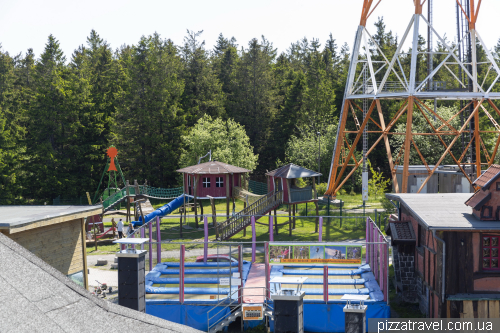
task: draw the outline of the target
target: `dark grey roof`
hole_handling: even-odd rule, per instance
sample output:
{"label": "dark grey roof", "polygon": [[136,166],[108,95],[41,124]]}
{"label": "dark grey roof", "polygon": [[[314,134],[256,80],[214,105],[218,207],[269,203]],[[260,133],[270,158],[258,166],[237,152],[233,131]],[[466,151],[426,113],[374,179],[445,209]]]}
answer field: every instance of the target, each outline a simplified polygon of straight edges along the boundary
{"label": "dark grey roof", "polygon": [[422,224],[430,229],[443,230],[500,230],[500,221],[481,221],[472,214],[472,209],[463,203],[470,197],[470,193],[446,193],[442,194],[436,193],[423,194],[409,193],[403,193],[399,194],[391,193],[387,193],[386,197],[391,200],[397,200],[417,218]]}
{"label": "dark grey roof", "polygon": [[246,173],[250,172],[250,170],[217,161],[211,161],[203,163],[197,165],[189,166],[176,171],[182,173],[197,174],[216,174],[239,173]]}
{"label": "dark grey roof", "polygon": [[323,174],[308,169],[294,164],[290,163],[286,165],[265,174],[268,176],[271,176],[279,178],[291,179],[300,178],[304,178],[315,177]]}
{"label": "dark grey roof", "polygon": [[0,233],[0,332],[7,332],[153,332],[202,332],[197,330],[123,307],[97,298],[83,288],[77,285],[61,273],[6,236]]}
{"label": "dark grey roof", "polygon": [[102,209],[102,205],[86,206],[63,206],[45,205],[41,206],[20,205],[16,206],[0,206],[0,216],[2,217],[0,221],[0,229],[13,228],[21,227],[35,222],[54,219],[72,215],[78,215],[82,214],[86,216],[88,215],[101,213]]}

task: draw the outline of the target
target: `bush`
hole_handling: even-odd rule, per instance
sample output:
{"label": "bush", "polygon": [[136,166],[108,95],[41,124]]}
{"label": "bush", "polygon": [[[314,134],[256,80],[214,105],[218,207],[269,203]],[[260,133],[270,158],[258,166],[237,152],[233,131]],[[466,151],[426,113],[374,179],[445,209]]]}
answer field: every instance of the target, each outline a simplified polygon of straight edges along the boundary
{"label": "bush", "polygon": [[327,189],[327,185],[329,185],[326,183],[321,183],[316,186],[316,191],[317,189],[318,196],[323,196],[325,193]]}

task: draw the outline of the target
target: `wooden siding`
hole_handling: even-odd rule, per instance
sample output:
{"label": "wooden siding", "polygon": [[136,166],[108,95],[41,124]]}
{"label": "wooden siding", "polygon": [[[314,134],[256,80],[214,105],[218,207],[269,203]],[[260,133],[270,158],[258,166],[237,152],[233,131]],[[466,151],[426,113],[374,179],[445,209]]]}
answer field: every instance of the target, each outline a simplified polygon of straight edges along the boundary
{"label": "wooden siding", "polygon": [[464,300],[462,301],[447,301],[446,303],[447,311],[446,316],[449,318],[500,318],[500,300]]}
{"label": "wooden siding", "polygon": [[66,275],[72,274],[81,271],[85,268],[84,246],[82,242],[83,237],[82,232],[82,224],[81,219],[78,219],[53,225],[47,226],[16,233],[7,236],[15,241],[61,272]]}
{"label": "wooden siding", "polygon": [[[239,186],[239,174],[199,174],[199,183],[197,192],[197,197],[204,197],[208,196],[217,197],[226,197],[226,186],[229,186],[229,197],[231,197],[233,192],[233,177],[235,182]],[[194,183],[195,175],[189,174],[184,174],[185,184],[185,193],[192,195],[194,195]],[[224,182],[223,187],[216,187],[216,177],[222,177]],[[210,178],[210,188],[203,188],[203,178]]]}

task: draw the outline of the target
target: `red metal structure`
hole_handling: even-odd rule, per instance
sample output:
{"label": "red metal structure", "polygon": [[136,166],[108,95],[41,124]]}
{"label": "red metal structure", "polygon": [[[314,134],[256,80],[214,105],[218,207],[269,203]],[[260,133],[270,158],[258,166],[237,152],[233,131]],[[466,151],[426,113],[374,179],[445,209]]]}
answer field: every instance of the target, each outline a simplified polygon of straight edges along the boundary
{"label": "red metal structure", "polygon": [[[493,101],[500,99],[500,70],[497,57],[485,44],[476,27],[482,0],[456,0],[457,14],[465,19],[463,33],[459,33],[457,45],[452,44],[439,34],[432,25],[430,0],[391,1],[399,6],[413,4],[414,12],[404,34],[398,41],[396,52],[393,56],[385,54],[366,28],[367,21],[382,0],[364,0],[360,22],[356,33],[333,155],[326,195],[334,196],[379,144],[384,144],[396,193],[407,193],[411,149],[416,152],[427,169],[427,176],[418,189],[419,194],[448,155],[472,185],[474,178],[480,177],[482,171],[493,164],[500,144],[499,109]],[[433,166],[429,166],[416,141],[417,136],[436,136],[444,148],[444,152]],[[422,31],[429,31],[429,36],[439,41],[443,49],[439,52],[433,49],[423,50],[419,48],[419,37]],[[460,106],[451,118],[439,115],[436,106],[446,100],[448,106],[450,101],[456,101]],[[398,110],[392,119],[388,119],[380,100],[398,102]],[[415,113],[422,114],[428,126],[425,132],[417,132],[412,128]],[[392,155],[392,148],[388,139],[394,135],[405,137],[397,157]],[[425,78],[418,77],[418,57],[426,56],[430,65]],[[435,81],[436,74],[442,72],[452,78],[449,83]],[[486,147],[482,135],[495,135],[495,143],[490,147]],[[396,168],[398,164],[403,168],[401,189],[397,184]],[[450,121],[461,116],[461,126],[452,126]],[[485,60],[477,61],[479,47],[484,53]],[[399,122],[406,124],[403,131],[394,131]],[[355,127],[349,129],[347,119],[352,116]],[[362,142],[362,159],[355,154]],[[368,145],[367,134],[377,139]],[[423,6],[428,1],[428,12],[423,15]],[[458,156],[456,149],[461,138],[462,144]],[[464,49],[463,40],[472,41]],[[473,168],[472,172],[465,172],[467,166]],[[404,67],[400,64],[404,61],[410,66]],[[434,103],[434,109],[428,106]]]}

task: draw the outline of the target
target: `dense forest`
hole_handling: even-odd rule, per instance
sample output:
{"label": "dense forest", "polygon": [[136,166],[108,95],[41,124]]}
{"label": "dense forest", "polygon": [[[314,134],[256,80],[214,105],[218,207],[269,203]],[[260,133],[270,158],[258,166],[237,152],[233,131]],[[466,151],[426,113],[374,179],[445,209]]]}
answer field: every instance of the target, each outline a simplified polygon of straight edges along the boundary
{"label": "dense forest", "polygon": [[[148,184],[159,187],[179,186],[180,179],[175,170],[184,166],[181,157],[187,146],[183,139],[204,116],[238,128],[243,127],[257,158],[252,175],[256,179],[283,163],[291,161],[317,170],[318,139],[321,140],[321,171],[326,175],[329,169],[338,116],[341,108],[349,62],[350,51],[348,45],[338,46],[332,34],[323,41],[303,39],[291,44],[286,51],[278,54],[272,43],[263,36],[242,44],[221,34],[212,49],[205,45],[202,32],[187,31],[183,45],[177,45],[157,34],[142,37],[135,45],[125,45],[114,49],[93,29],[86,41],[70,55],[63,54],[56,36],[49,35],[43,54],[35,55],[31,48],[24,54],[13,55],[0,47],[0,204],[51,202],[54,197],[73,198],[96,190],[106,162],[105,149],[114,144],[119,150],[118,160],[127,179],[148,180]],[[399,42],[379,18],[376,24],[374,38],[388,57],[393,54]],[[386,162],[385,151],[382,146],[371,154],[371,163],[385,170]],[[419,68],[423,74],[426,70],[426,58],[420,57]],[[392,114],[397,111],[398,105],[386,104],[386,108]],[[420,46],[423,50],[426,44],[422,37]],[[358,186],[355,180],[346,186]],[[393,142],[397,152],[398,143]]]}

